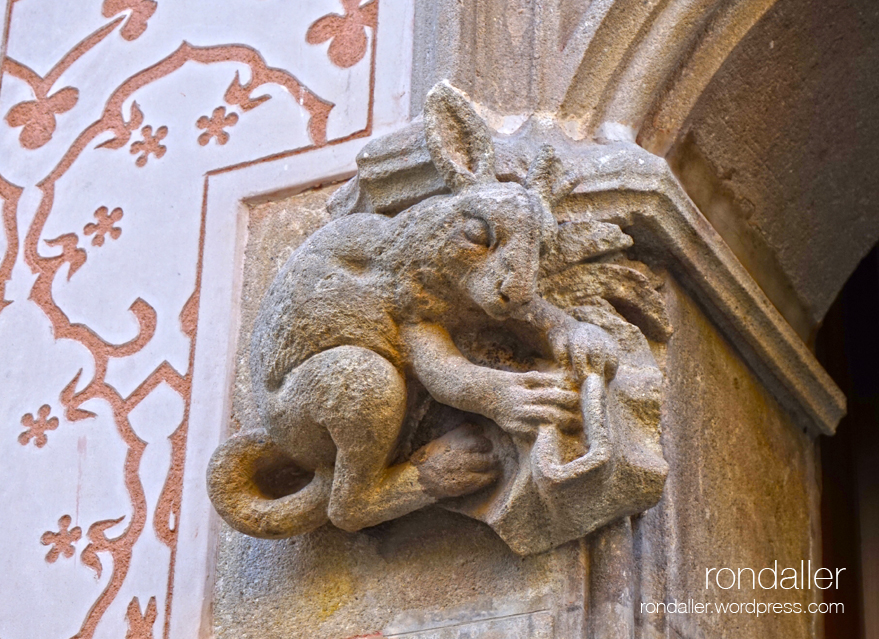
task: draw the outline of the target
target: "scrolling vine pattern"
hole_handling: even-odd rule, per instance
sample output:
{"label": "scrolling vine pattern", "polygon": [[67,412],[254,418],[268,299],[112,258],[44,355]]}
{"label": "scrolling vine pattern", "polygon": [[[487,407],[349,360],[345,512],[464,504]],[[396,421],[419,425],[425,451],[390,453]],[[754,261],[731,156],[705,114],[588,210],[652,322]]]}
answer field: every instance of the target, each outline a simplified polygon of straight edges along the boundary
{"label": "scrolling vine pattern", "polygon": [[[107,381],[109,362],[138,354],[153,340],[157,330],[157,309],[139,296],[128,309],[139,327],[134,338],[115,344],[88,326],[72,321],[53,297],[53,287],[63,271],[69,281],[90,258],[80,243],[100,247],[122,235],[123,208],[101,206],[82,230],[45,238],[44,233],[53,214],[57,184],[88,149],[119,150],[127,147],[141,170],[173,152],[166,141],[169,127],[146,122],[146,115],[134,98],[139,91],[179,71],[187,63],[209,66],[233,62],[245,65],[250,75],[245,83],[236,69],[223,96],[224,104],[192,124],[202,147],[214,138],[219,146],[229,141],[228,129],[272,98],[271,87],[283,87],[306,113],[309,145],[295,153],[371,134],[371,114],[364,129],[335,140],[328,140],[327,127],[333,103],[314,92],[289,71],[269,66],[258,50],[241,44],[197,46],[184,42],[169,55],[131,75],[108,95],[101,117],[79,133],[51,171],[35,184],[41,199],[22,239],[18,227],[18,207],[24,188],[0,177],[0,214],[7,243],[0,263],[0,317],[11,302],[5,295],[15,265],[21,261],[35,277],[28,296],[50,321],[55,340],[72,340],[87,348],[95,365],[90,376],[80,369],[61,391],[56,404],[68,422],[76,422],[96,416],[83,405],[97,398],[110,405],[115,428],[126,447],[123,478],[132,513],[90,523],[84,536],[88,541],[79,558],[99,579],[107,569],[110,579],[87,613],[73,639],[89,639],[120,592],[129,572],[134,548],[148,524],[149,506],[139,471],[148,444],[134,431],[129,415],[160,384],[166,384],[184,400],[183,418],[170,437],[170,465],[151,519],[156,537],[170,549],[169,576],[165,601],[163,636],[168,637],[188,426],[201,278],[204,220],[202,216],[195,289],[179,311],[179,327],[190,343],[188,365],[182,373],[165,360],[126,396]],[[7,125],[20,131],[17,138],[25,153],[47,146],[80,99],[80,88],[69,86],[53,89],[65,72],[118,29],[122,38],[130,43],[142,37],[160,6],[152,0],[104,0],[101,10],[108,22],[79,42],[57,62],[44,77],[10,56],[3,60],[1,72],[27,83],[34,97],[14,104],[3,116]],[[336,67],[350,67],[367,55],[367,29],[371,34],[370,93],[374,86],[378,0],[360,6],[357,0],[343,0],[344,15],[328,14],[313,23],[306,38],[312,46],[330,41],[326,54]],[[69,513],[64,515],[36,541],[50,548],[44,559],[49,563],[74,556],[84,534]],[[22,415],[18,441],[21,445],[52,446],[45,433],[59,427],[48,403],[35,412]],[[125,620],[130,638],[153,637],[158,614],[156,597],[150,598],[144,608],[135,596],[128,605]],[[51,256],[39,252],[41,242],[56,251]],[[109,533],[121,523],[121,532]]]}

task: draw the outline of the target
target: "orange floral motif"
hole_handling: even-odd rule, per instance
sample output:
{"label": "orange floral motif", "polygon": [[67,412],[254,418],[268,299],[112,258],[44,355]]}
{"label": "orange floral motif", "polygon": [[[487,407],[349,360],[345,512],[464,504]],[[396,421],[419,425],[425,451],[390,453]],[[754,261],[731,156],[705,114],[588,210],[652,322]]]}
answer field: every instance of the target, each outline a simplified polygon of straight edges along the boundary
{"label": "orange floral motif", "polygon": [[354,65],[364,57],[368,43],[365,28],[371,28],[374,33],[377,23],[378,7],[377,0],[373,0],[361,6],[359,0],[341,0],[345,15],[329,14],[319,19],[310,26],[305,37],[309,44],[319,44],[331,39],[327,55],[335,65],[342,68],[348,68]]}
{"label": "orange floral motif", "polygon": [[21,423],[27,430],[19,435],[18,440],[21,445],[26,446],[33,438],[36,447],[41,448],[47,444],[47,438],[46,431],[58,429],[59,421],[57,417],[49,417],[51,410],[50,405],[43,405],[38,411],[38,417],[36,418],[30,413],[24,415],[21,420]]}
{"label": "orange floral motif", "polygon": [[41,538],[41,543],[47,546],[51,545],[52,547],[46,555],[46,562],[53,563],[62,555],[67,558],[73,557],[75,550],[74,545],[81,537],[81,528],[77,526],[69,530],[68,529],[73,519],[68,515],[64,515],[58,520],[59,532],[54,532],[48,531],[44,532]]}
{"label": "orange floral motif", "polygon": [[152,127],[148,125],[142,128],[143,141],[137,141],[132,143],[130,150],[131,154],[141,154],[136,161],[137,167],[142,167],[146,165],[149,155],[153,154],[157,159],[163,157],[167,150],[165,146],[159,143],[167,135],[168,129],[166,126],[162,126],[157,129],[155,135],[152,132]]}
{"label": "orange floral motif", "polygon": [[122,119],[121,125],[116,130],[112,130],[114,134],[113,137],[97,145],[98,148],[120,149],[128,143],[131,137],[131,133],[140,127],[144,119],[143,113],[136,101],[133,101],[130,110],[130,119],[126,121]]}
{"label": "orange floral motif", "polygon": [[104,0],[102,11],[104,17],[109,18],[124,11],[131,10],[130,14],[120,33],[125,40],[132,41],[138,38],[147,28],[147,21],[157,9],[157,3],[153,0]]}
{"label": "orange floral motif", "polygon": [[[108,343],[86,325],[73,322],[53,300],[53,284],[65,274],[67,280],[87,262],[87,252],[79,246],[81,234],[67,233],[53,239],[44,239],[47,222],[56,216],[55,197],[57,184],[83,155],[92,148],[119,149],[130,147],[139,167],[146,164],[150,154],[161,158],[167,150],[160,142],[168,133],[167,127],[153,128],[144,126],[144,114],[131,98],[143,87],[171,75],[189,62],[205,65],[239,62],[248,68],[249,80],[243,84],[238,73],[224,95],[227,108],[241,114],[269,100],[271,95],[259,92],[272,84],[284,88],[307,113],[310,145],[290,151],[294,156],[342,140],[327,141],[327,119],[334,105],[307,88],[288,70],[270,67],[255,48],[243,45],[193,46],[185,41],[169,55],[125,80],[107,99],[102,116],[80,133],[65,154],[36,185],[43,195],[39,208],[20,239],[7,220],[14,219],[17,187],[6,186],[0,177],[0,196],[9,244],[21,247],[22,260],[37,277],[28,296],[50,319],[56,339],[74,340],[93,354],[94,366],[91,380],[80,389],[81,369],[60,393],[61,412],[69,423],[95,415],[81,406],[92,399],[104,400],[111,406],[117,431],[128,450],[122,469],[132,514],[113,520],[98,521],[77,531],[85,548],[79,553],[81,562],[106,582],[82,620],[77,637],[91,638],[109,610],[112,614],[133,578],[132,557],[150,521],[149,506],[140,474],[146,442],[137,437],[128,420],[129,413],[159,384],[166,383],[185,400],[188,412],[192,396],[192,366],[201,286],[202,256],[195,263],[196,286],[178,318],[191,343],[189,367],[182,375],[166,361],[146,377],[126,398],[105,380],[109,358],[125,358],[142,350],[156,335],[157,311],[139,297],[129,307],[138,325],[136,337],[122,344]],[[74,47],[44,78],[7,56],[3,61],[3,71],[30,84],[34,95],[45,97],[74,62],[126,22],[124,32],[133,36],[134,23],[146,17],[142,9],[136,17],[137,2],[102,0],[107,11],[127,5],[117,16]],[[174,576],[184,466],[189,425],[186,418],[170,438],[172,461],[151,523],[157,536],[171,551],[169,575]],[[129,615],[129,637],[154,637],[152,602],[142,612],[139,605]],[[163,605],[170,610],[173,592],[170,576]],[[348,137],[365,137],[371,133],[371,113],[366,127]],[[0,292],[7,262],[5,258],[0,265]],[[118,532],[107,532],[127,518],[126,525]],[[42,244],[57,249],[44,255],[39,249]],[[76,534],[66,528],[49,534]],[[133,142],[142,131],[141,142]]]}
{"label": "orange floral motif", "polygon": [[219,145],[225,145],[228,141],[230,136],[224,129],[235,125],[238,121],[238,115],[234,112],[227,115],[225,107],[221,106],[214,109],[211,117],[202,116],[198,119],[196,124],[199,129],[205,129],[205,131],[199,135],[198,140],[199,144],[203,146],[207,145],[211,139],[215,137]]}
{"label": "orange floral motif", "polygon": [[157,618],[157,608],[156,599],[153,595],[150,599],[145,613],[141,613],[140,604],[137,597],[133,598],[128,607],[126,616],[128,625],[128,629],[125,639],[153,639],[154,635],[153,630],[154,625]]}
{"label": "orange floral motif", "polygon": [[23,127],[18,139],[24,148],[33,150],[42,146],[51,140],[56,128],[56,115],[67,112],[75,106],[78,100],[78,90],[72,87],[66,87],[49,96],[37,94],[36,100],[20,102],[10,109],[5,118],[8,124],[13,128]]}
{"label": "orange floral motif", "polygon": [[113,239],[118,239],[123,230],[113,225],[123,217],[123,210],[117,206],[109,215],[107,206],[102,206],[93,213],[97,223],[90,223],[86,224],[83,230],[85,235],[95,235],[92,239],[92,245],[97,246],[102,246],[105,240],[105,236],[108,235]]}

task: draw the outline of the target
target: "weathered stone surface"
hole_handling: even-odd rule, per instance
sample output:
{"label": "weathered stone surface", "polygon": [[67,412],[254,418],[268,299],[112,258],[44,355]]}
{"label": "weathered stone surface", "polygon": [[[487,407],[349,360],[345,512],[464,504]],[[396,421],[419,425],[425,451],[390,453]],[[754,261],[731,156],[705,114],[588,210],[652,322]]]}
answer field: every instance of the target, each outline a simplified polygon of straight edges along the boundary
{"label": "weathered stone surface", "polygon": [[[560,199],[554,211],[561,223],[559,237],[571,249],[570,238],[565,238],[570,222],[588,222],[589,235],[596,244],[577,247],[601,252],[603,246],[620,246],[627,236],[638,239],[633,254],[664,265],[704,303],[711,317],[781,402],[797,416],[797,421],[826,434],[832,433],[844,411],[844,397],[791,326],[684,192],[665,161],[630,143],[599,144],[573,141],[562,133],[554,120],[533,116],[513,135],[495,137],[497,171],[498,179],[525,182],[530,167],[543,145],[550,142],[565,171],[560,184],[577,183],[568,196]],[[350,197],[334,199],[334,215],[355,211],[356,190],[382,189],[382,183],[350,185]],[[412,134],[407,136],[402,158],[418,157],[427,146],[418,123],[411,126]],[[646,335],[657,338],[649,315],[644,313],[649,291],[636,295],[641,308],[627,318],[638,323]],[[542,262],[543,274],[550,275],[557,267],[558,253],[550,250]],[[417,163],[407,161],[393,164],[404,175],[420,175]],[[624,228],[626,234],[607,234],[598,223]],[[430,184],[414,178],[408,186],[426,191]],[[630,305],[618,295],[614,301],[619,311]],[[600,279],[588,284],[594,292],[601,288]],[[620,281],[614,288],[619,293],[626,289]]]}
{"label": "weathered stone surface", "polygon": [[243,283],[239,308],[239,329],[232,396],[231,433],[257,425],[259,419],[249,365],[250,341],[259,307],[266,290],[289,257],[309,236],[331,220],[326,208],[327,199],[339,189],[339,184],[307,191],[292,197],[253,205],[248,208],[248,228],[242,278]]}
{"label": "weathered stone surface", "polygon": [[[346,533],[328,526],[285,542],[258,540],[224,527],[220,534],[213,608],[213,626],[218,639],[275,638],[336,639],[382,631],[386,636],[417,637],[440,633],[439,637],[504,637],[518,631],[522,637],[581,637],[585,631],[583,597],[588,585],[588,545],[576,542],[547,553],[526,558],[517,557],[490,529],[478,522],[437,509],[428,509],[359,533]],[[328,187],[251,208],[243,278],[241,323],[232,419],[233,429],[251,429],[259,424],[247,360],[250,336],[261,298],[290,252],[330,218],[323,205],[337,187]]]}
{"label": "weathered stone surface", "polygon": [[[777,564],[799,568],[801,559],[820,566],[819,488],[813,438],[796,427],[778,402],[768,393],[691,299],[676,284],[667,284],[669,313],[677,329],[668,344],[666,400],[663,413],[664,444],[671,468],[666,492],[659,508],[664,512],[667,595],[669,601],[739,602],[800,603],[803,608],[821,594],[812,589],[788,590],[751,588],[749,572],[743,574],[749,583],[742,589],[705,588],[705,570],[712,567],[751,568],[756,571]],[[749,638],[814,636],[820,615],[806,614],[743,614],[665,615],[667,626],[684,637],[724,637]]]}
{"label": "weathered stone surface", "polygon": [[214,601],[214,630],[218,639],[338,639],[378,633],[389,637],[493,638],[570,638],[583,636],[585,612],[583,607],[588,557],[584,544],[575,541],[549,552],[524,558],[515,555],[488,527],[471,519],[432,507],[359,533],[347,533],[330,526],[288,540],[272,541],[250,538],[225,527],[222,533]]}
{"label": "weathered stone surface", "polygon": [[435,629],[387,635],[390,639],[408,637],[414,639],[470,639],[477,636],[483,639],[549,639],[553,638],[552,618],[548,612],[544,611],[514,615],[484,621],[466,622]]}
{"label": "weathered stone surface", "polygon": [[814,615],[652,615],[639,612],[640,603],[694,600],[724,603],[754,601],[808,603],[813,591],[724,591],[704,588],[704,568],[718,566],[763,568],[775,561],[798,566],[801,558],[818,562],[817,488],[811,438],[798,429],[701,310],[678,285],[668,280],[663,288],[675,331],[662,362],[670,367],[662,422],[665,453],[671,463],[668,485],[661,503],[633,521],[631,537],[624,522],[595,532],[575,552],[570,545],[524,559],[516,557],[488,529],[432,508],[353,535],[326,527],[290,541],[270,542],[250,538],[227,529],[222,536],[214,616],[218,637],[348,637],[382,630],[388,637],[457,632],[470,637],[492,637],[498,626],[512,633],[504,624],[552,618],[553,638],[601,637],[635,628],[636,637],[814,637],[818,620]]}
{"label": "weathered stone surface", "polygon": [[[337,190],[327,205],[335,221],[314,233],[272,279],[264,265],[258,286],[246,285],[251,300],[271,289],[255,320],[255,364],[247,374],[269,388],[250,387],[257,400],[248,425],[217,452],[213,488],[250,501],[217,507],[239,530],[265,537],[297,535],[297,541],[269,544],[226,531],[222,544],[216,625],[220,636],[241,636],[255,627],[265,636],[305,628],[319,637],[364,635],[431,637],[498,636],[593,637],[738,634],[741,618],[720,613],[700,618],[644,613],[639,604],[695,599],[719,603],[749,601],[809,603],[812,590],[774,599],[762,593],[705,592],[704,570],[716,566],[757,568],[813,556],[815,491],[810,437],[773,401],[739,357],[754,346],[779,349],[777,327],[789,351],[768,363],[802,386],[811,369],[768,303],[697,217],[664,163],[626,144],[588,145],[566,143],[558,130],[538,119],[498,143],[460,95],[452,93],[419,124],[363,149],[359,178]],[[413,473],[408,487],[423,496],[407,505],[365,481],[347,510],[332,507],[335,492],[357,474],[341,446],[334,466],[304,463],[303,440],[265,409],[265,392],[288,383],[289,372],[313,366],[345,381],[347,396],[326,385],[316,405],[345,422],[370,425],[342,401],[402,384],[430,392],[409,398],[381,422],[404,423],[380,458],[393,460],[381,473]],[[581,422],[562,417],[529,432],[478,406],[503,389],[482,386],[481,374],[531,375],[554,360],[552,327],[565,326],[564,352],[577,379]],[[447,243],[460,202],[468,220],[491,213],[484,228],[463,226],[460,237],[478,243],[495,234],[514,246],[519,233],[544,246],[539,260],[523,246],[499,270],[528,273],[518,310],[505,311],[479,279],[479,261],[464,267]],[[447,378],[438,387],[420,373],[417,349],[426,348],[433,362],[452,362],[441,343],[412,339],[414,326],[437,326],[447,333],[465,371],[467,406]],[[665,361],[675,367],[664,409],[665,446],[673,448],[675,486],[655,509],[630,519],[656,502],[667,471],[658,437],[663,382],[657,363],[670,336],[675,350]],[[814,619],[808,614],[748,622],[748,633],[809,633]],[[822,428],[834,422],[833,386],[802,404]],[[707,316],[735,323],[738,354],[687,296],[704,291]],[[743,300],[755,300],[762,315],[754,327],[727,313]],[[352,334],[370,349],[343,342],[309,356],[310,340]],[[298,342],[264,336],[274,323],[284,333],[291,325],[308,338]],[[458,583],[443,568],[443,561],[472,570]],[[323,321],[296,325],[298,314],[314,306]],[[438,233],[420,235],[411,230],[433,216]],[[407,554],[404,539],[420,538],[423,556]],[[307,256],[314,251],[313,272],[295,265]],[[419,270],[417,294],[407,277],[415,263]],[[324,193],[301,196],[311,211]],[[377,416],[394,402],[366,403]],[[314,249],[329,238],[329,262]],[[334,321],[357,316],[356,331]],[[244,620],[234,615],[242,608],[258,611]],[[457,583],[472,585],[480,595],[454,588]],[[585,543],[564,543],[595,530]],[[679,323],[687,327],[677,339],[670,328]],[[344,592],[322,587],[343,580]],[[388,316],[391,330],[373,331]],[[763,527],[752,540],[746,525]],[[294,246],[308,234],[294,229]],[[669,270],[651,269],[636,256]],[[305,393],[296,410],[314,399]],[[499,538],[472,519],[490,524]],[[384,285],[395,294],[375,295]],[[548,578],[548,564],[561,572]],[[356,242],[338,241],[353,232]]]}
{"label": "weathered stone surface", "polygon": [[[661,301],[648,280],[619,255],[633,243],[614,223],[584,220],[559,226],[552,212],[582,178],[567,170],[550,145],[542,145],[520,181],[498,182],[492,133],[462,94],[444,82],[431,91],[425,107],[423,137],[432,165],[451,194],[429,198],[434,183],[416,178],[426,174],[418,127],[372,142],[360,155],[357,185],[339,191],[329,206],[336,220],[320,229],[295,250],[270,285],[254,322],[249,374],[261,425],[239,433],[217,449],[208,472],[209,492],[219,514],[235,528],[250,535],[275,539],[309,532],[327,522],[352,533],[435,503],[488,523],[520,555],[541,552],[580,537],[617,518],[643,511],[658,500],[667,470],[658,439],[661,375],[642,331],[663,342],[671,332]],[[413,200],[418,202],[390,218],[375,211],[393,213]],[[403,187],[399,176],[416,176]]]}
{"label": "weathered stone surface", "polygon": [[879,119],[875,115],[879,85],[874,63],[879,55],[879,15],[873,0],[826,0],[822,2],[779,1],[766,4],[771,7],[726,60],[700,96],[667,157],[697,205],[805,341],[810,342],[832,302],[855,267],[879,239],[879,222],[872,193],[879,176]]}

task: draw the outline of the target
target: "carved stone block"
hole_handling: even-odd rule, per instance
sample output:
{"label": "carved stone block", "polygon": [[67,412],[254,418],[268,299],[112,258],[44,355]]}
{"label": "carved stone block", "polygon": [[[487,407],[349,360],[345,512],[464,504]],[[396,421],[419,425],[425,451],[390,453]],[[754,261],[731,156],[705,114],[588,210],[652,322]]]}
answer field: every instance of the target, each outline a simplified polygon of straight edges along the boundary
{"label": "carved stone block", "polygon": [[541,553],[657,503],[667,471],[659,440],[660,373],[644,334],[662,342],[671,333],[663,306],[642,266],[624,256],[633,241],[617,224],[598,220],[558,223],[552,211],[579,184],[548,143],[537,150],[522,181],[498,181],[492,134],[461,92],[442,82],[427,97],[423,124],[368,144],[358,159],[359,175],[327,205],[335,219],[294,251],[269,288],[255,321],[250,357],[253,388],[262,427],[235,434],[216,451],[208,475],[210,495],[219,513],[234,528],[257,537],[280,538],[309,532],[328,522],[353,533],[434,504],[488,523],[517,554]]}

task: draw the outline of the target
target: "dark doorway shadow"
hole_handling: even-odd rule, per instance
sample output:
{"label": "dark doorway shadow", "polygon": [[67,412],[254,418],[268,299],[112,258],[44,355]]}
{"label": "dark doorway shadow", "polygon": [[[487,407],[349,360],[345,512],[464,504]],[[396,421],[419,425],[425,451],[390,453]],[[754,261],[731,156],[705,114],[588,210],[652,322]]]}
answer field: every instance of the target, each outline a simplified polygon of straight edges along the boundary
{"label": "dark doorway shadow", "polygon": [[847,579],[841,579],[839,590],[824,591],[824,602],[842,602],[845,611],[825,614],[825,639],[879,639],[879,250],[875,246],[852,275],[828,313],[816,341],[816,355],[847,397],[848,411],[835,436],[820,438],[822,477],[822,536],[823,566],[847,568]]}

